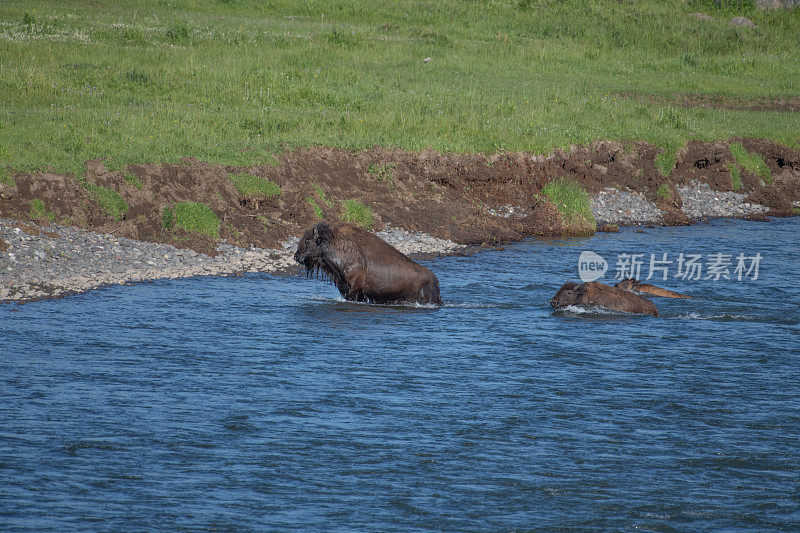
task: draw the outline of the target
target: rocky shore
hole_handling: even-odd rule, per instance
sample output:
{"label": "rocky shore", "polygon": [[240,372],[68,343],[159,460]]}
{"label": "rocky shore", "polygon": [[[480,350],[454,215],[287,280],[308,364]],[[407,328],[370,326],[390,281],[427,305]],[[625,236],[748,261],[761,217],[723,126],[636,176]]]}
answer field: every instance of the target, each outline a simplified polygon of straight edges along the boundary
{"label": "rocky shore", "polygon": [[[680,211],[690,219],[696,220],[711,218],[745,218],[766,213],[769,209],[762,205],[745,201],[748,195],[729,191],[715,191],[706,183],[695,183],[690,186],[678,186],[677,188],[681,201]],[[624,191],[613,188],[605,188],[592,199],[591,209],[598,224],[637,225],[659,224],[663,222],[664,212],[642,195],[636,192]]]}
{"label": "rocky shore", "polygon": [[[277,248],[243,248],[224,243],[218,245],[214,256],[169,245],[141,241],[54,224],[44,226],[0,218],[0,302],[25,301],[58,296],[90,290],[104,285],[125,284],[147,280],[212,275],[231,275],[250,272],[277,273],[299,268],[292,259],[299,238],[290,238]],[[713,190],[705,183],[678,188],[682,202],[682,211],[691,219],[718,217],[742,218],[764,213],[767,209],[763,206],[746,202],[743,194]],[[591,207],[598,224],[639,225],[660,224],[664,213],[639,193],[606,188],[593,197]],[[389,226],[376,234],[406,254],[418,257],[454,253],[465,250],[464,246],[420,232],[414,232]]]}

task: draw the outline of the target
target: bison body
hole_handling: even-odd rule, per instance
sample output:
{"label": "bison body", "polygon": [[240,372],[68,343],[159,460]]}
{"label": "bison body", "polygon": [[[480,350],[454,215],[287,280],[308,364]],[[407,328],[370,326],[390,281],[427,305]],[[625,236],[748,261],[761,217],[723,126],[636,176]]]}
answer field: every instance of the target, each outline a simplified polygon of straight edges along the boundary
{"label": "bison body", "polygon": [[629,313],[659,316],[657,308],[651,301],[630,292],[598,282],[588,282],[584,283],[566,283],[550,301],[552,308],[561,309],[571,305],[582,308],[601,307],[607,309]]}
{"label": "bison body", "polygon": [[690,296],[665,289],[646,283],[644,283],[634,278],[626,278],[614,285],[615,287],[636,293],[644,293],[659,297],[683,299],[689,299]]}
{"label": "bison body", "polygon": [[318,273],[330,278],[346,300],[383,304],[413,303],[442,305],[438,280],[430,270],[415,262],[375,235],[350,224],[320,222],[306,232],[300,242],[294,257],[297,262],[305,266],[307,274]]}

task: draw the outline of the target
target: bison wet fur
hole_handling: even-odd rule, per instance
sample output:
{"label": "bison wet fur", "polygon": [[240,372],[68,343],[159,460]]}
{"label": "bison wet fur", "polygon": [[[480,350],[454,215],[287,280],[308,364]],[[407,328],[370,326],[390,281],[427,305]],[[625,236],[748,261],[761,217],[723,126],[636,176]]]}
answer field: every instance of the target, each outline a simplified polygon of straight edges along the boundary
{"label": "bison wet fur", "polygon": [[626,278],[616,284],[615,287],[628,291],[639,293],[644,293],[659,297],[683,299],[690,299],[690,296],[665,289],[646,283],[644,283],[634,278]]}
{"label": "bison wet fur", "polygon": [[320,222],[303,235],[294,257],[297,262],[305,266],[308,275],[316,273],[330,278],[346,300],[383,304],[413,303],[442,305],[438,279],[430,270],[412,260],[386,242],[371,233],[350,224]]}
{"label": "bison wet fur", "polygon": [[551,306],[556,309],[572,306],[583,308],[600,307],[621,312],[659,316],[656,306],[649,300],[619,288],[597,282],[575,283],[570,282],[563,285],[554,297],[550,301]]}

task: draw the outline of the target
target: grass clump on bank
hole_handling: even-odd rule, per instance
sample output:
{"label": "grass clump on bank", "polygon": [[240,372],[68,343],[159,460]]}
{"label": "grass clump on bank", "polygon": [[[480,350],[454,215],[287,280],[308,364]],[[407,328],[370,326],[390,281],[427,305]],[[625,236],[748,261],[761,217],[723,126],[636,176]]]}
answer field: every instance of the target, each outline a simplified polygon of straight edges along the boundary
{"label": "grass clump on bank", "polygon": [[179,227],[187,231],[199,233],[215,238],[219,238],[219,229],[220,221],[218,216],[213,212],[209,206],[198,202],[183,202],[170,207],[166,207],[162,212],[162,225],[165,230],[170,230],[175,227]]}
{"label": "grass clump on bank", "polygon": [[281,194],[281,188],[275,183],[267,179],[263,178],[247,173],[241,173],[239,174],[232,174],[228,176],[240,194],[246,197],[263,197],[270,198]]}
{"label": "grass clump on bank", "polygon": [[311,207],[317,219],[324,219],[324,213],[323,211],[312,196],[306,197],[306,201]]}
{"label": "grass clump on bank", "polygon": [[86,182],[85,181],[84,187],[93,199],[104,208],[111,217],[116,221],[120,221],[129,210],[129,206],[119,193],[109,188]]}
{"label": "grass clump on bank", "polygon": [[0,184],[10,185],[8,186],[16,187],[16,183],[12,176],[12,172],[7,168],[0,167]]}
{"label": "grass clump on bank", "polygon": [[313,183],[311,185],[315,192],[317,196],[323,203],[329,207],[332,207],[332,202],[327,197],[322,188],[319,184]]}
{"label": "grass clump on bank", "polygon": [[324,219],[324,212],[322,207],[317,201],[317,199],[321,202],[321,204],[329,208],[333,205],[332,201],[328,199],[324,191],[320,185],[316,183],[312,183],[311,186],[317,198],[316,199],[312,196],[307,196],[306,201],[311,207],[317,219]]}
{"label": "grass clump on bank", "polygon": [[30,210],[29,215],[32,219],[37,220],[47,220],[51,222],[55,222],[55,215],[47,209],[42,199],[38,198],[34,198],[30,203]]}
{"label": "grass clump on bank", "polygon": [[727,167],[731,175],[732,189],[735,191],[739,191],[742,185],[741,178],[741,173],[737,164],[733,162],[728,162]]}
{"label": "grass clump on bank", "polygon": [[732,143],[730,146],[731,153],[739,166],[752,173],[760,175],[765,184],[771,184],[773,180],[770,170],[764,161],[759,155],[746,150],[741,143]]}
{"label": "grass clump on bank", "polygon": [[126,172],[123,174],[123,178],[125,181],[139,190],[143,190],[143,184],[139,178],[132,174]]}
{"label": "grass clump on bank", "polygon": [[678,147],[673,146],[669,146],[656,156],[654,161],[656,166],[664,177],[669,177],[676,164],[677,154]]}
{"label": "grass clump on bank", "polygon": [[354,224],[368,230],[372,229],[374,222],[374,218],[372,210],[367,206],[355,199],[347,199],[342,201],[343,211],[340,218],[345,222]]}
{"label": "grass clump on bank", "polygon": [[367,172],[374,176],[379,181],[388,181],[390,185],[393,185],[394,169],[397,165],[396,161],[381,165],[375,164],[368,166]]}
{"label": "grass clump on bank", "polygon": [[542,189],[542,194],[551,200],[560,213],[565,226],[579,233],[593,233],[596,229],[596,222],[591,210],[591,203],[587,192],[581,186],[570,180],[562,178],[546,184]]}

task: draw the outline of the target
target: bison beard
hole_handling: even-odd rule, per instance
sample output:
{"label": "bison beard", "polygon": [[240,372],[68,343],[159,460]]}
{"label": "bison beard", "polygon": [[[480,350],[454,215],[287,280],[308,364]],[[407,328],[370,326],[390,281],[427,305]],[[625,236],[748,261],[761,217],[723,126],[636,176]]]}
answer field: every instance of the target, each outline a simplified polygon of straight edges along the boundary
{"label": "bison beard", "polygon": [[349,300],[383,304],[408,303],[441,304],[438,280],[431,271],[415,262],[378,237],[357,227],[344,223],[329,224],[321,222],[306,232],[300,242],[294,257],[297,262],[305,266],[307,276],[332,280],[345,299]]}

